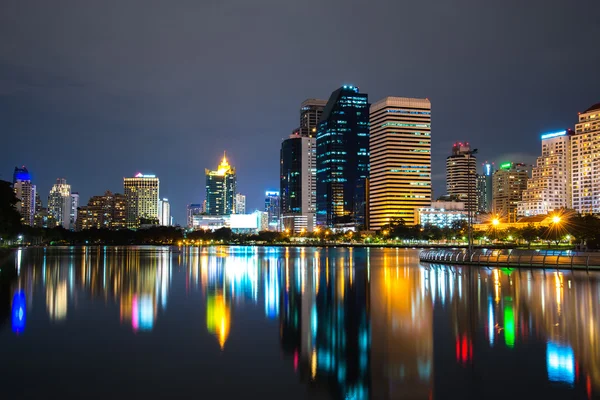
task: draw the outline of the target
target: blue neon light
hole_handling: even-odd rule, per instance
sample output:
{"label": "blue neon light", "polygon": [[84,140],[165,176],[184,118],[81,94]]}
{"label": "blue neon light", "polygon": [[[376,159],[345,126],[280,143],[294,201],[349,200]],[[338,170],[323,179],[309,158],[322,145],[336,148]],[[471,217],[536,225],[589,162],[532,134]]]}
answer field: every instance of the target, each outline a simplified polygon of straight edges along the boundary
{"label": "blue neon light", "polygon": [[549,133],[541,135],[541,139],[543,140],[552,138],[566,135],[567,131],[565,130],[557,132]]}

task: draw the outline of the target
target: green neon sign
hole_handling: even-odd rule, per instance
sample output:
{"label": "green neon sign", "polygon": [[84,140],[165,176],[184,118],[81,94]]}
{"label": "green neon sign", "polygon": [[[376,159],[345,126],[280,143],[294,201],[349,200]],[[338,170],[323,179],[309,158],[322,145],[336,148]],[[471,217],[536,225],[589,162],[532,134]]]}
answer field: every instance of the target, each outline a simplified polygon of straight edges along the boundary
{"label": "green neon sign", "polygon": [[500,169],[510,169],[512,167],[512,163],[510,162],[506,162],[501,164],[500,165]]}

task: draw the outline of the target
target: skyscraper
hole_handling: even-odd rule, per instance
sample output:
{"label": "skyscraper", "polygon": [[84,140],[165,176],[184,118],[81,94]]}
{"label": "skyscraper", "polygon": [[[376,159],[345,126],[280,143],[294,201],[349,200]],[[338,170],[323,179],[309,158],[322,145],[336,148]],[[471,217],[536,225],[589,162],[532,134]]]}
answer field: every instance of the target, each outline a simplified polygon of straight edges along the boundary
{"label": "skyscraper", "polygon": [[316,191],[316,138],[294,134],[282,142],[280,154],[280,203],[281,229],[297,233],[303,230],[311,232],[315,229]]}
{"label": "skyscraper", "polygon": [[413,225],[418,218],[418,209],[431,205],[431,105],[428,99],[393,97],[387,97],[371,105],[370,111],[370,168],[369,191],[369,229],[378,231],[385,225],[401,220],[408,225]]}
{"label": "skyscraper", "polygon": [[368,94],[360,93],[358,87],[345,85],[332,93],[323,112],[319,123],[316,141],[317,151],[317,225],[341,229],[353,229],[364,227],[366,210],[366,182],[369,175],[369,113]]}
{"label": "skyscraper", "polygon": [[20,168],[16,167],[13,176],[13,186],[15,194],[18,200],[16,207],[17,210],[21,216],[21,221],[23,225],[34,226],[34,220],[36,205],[36,186],[32,184],[30,174],[25,166]]}
{"label": "skyscraper", "polygon": [[77,192],[72,192],[71,195],[71,199],[70,220],[70,229],[74,230],[76,225],[77,215],[77,210],[79,206],[79,193]]}
{"label": "skyscraper", "polygon": [[270,231],[278,231],[280,228],[279,219],[280,221],[280,192],[276,191],[266,191],[265,196],[265,207],[264,211],[268,213],[268,225]]}
{"label": "skyscraper", "polygon": [[522,200],[518,204],[517,214],[521,216],[530,216],[544,214],[563,208],[571,208],[571,185],[570,140],[573,132],[565,130],[557,132],[548,133],[541,136],[542,142],[542,153],[532,170],[532,176],[527,185],[527,189],[523,191]]}
{"label": "skyscraper", "polygon": [[313,99],[306,99],[301,105],[299,135],[305,137],[316,137],[318,128],[318,124],[324,109],[327,103],[327,100]]}
{"label": "skyscraper", "polygon": [[171,221],[170,204],[167,198],[163,198],[162,200],[159,200],[159,207],[158,211],[159,213],[158,217],[159,221],[159,225],[165,226],[169,226],[171,225]]}
{"label": "skyscraper", "polygon": [[206,214],[211,215],[229,215],[235,212],[234,203],[235,205],[236,183],[236,169],[229,165],[224,154],[222,161],[216,170],[205,169],[206,177]]}
{"label": "skyscraper", "polygon": [[493,184],[493,180],[494,166],[487,162],[483,164],[483,173],[477,176],[477,197],[478,213],[490,213],[492,210]]}
{"label": "skyscraper", "polygon": [[124,178],[124,193],[126,200],[126,207],[127,213],[126,224],[128,229],[135,229],[139,227],[141,220],[154,221],[158,220],[159,181],[155,175],[146,175],[140,173],[130,178]]}
{"label": "skyscraper", "polygon": [[460,201],[465,203],[467,210],[477,211],[477,190],[476,159],[474,155],[470,154],[471,149],[469,143],[456,142],[453,146],[451,155],[447,157],[446,164],[446,180],[447,192],[449,196],[456,198]]}
{"label": "skyscraper", "polygon": [[238,214],[245,214],[246,212],[246,196],[242,194],[238,193],[237,192],[235,199],[235,213]]}
{"label": "skyscraper", "polygon": [[56,226],[61,226],[66,229],[70,229],[71,219],[71,208],[72,204],[71,193],[71,188],[64,178],[58,178],[50,191],[48,199],[48,214],[53,217]]}
{"label": "skyscraper", "polygon": [[506,162],[501,164],[499,170],[494,173],[493,178],[493,191],[492,212],[507,222],[516,222],[518,201],[521,201],[523,192],[527,187],[527,183],[529,175],[529,167],[521,163],[516,163]]}
{"label": "skyscraper", "polygon": [[571,138],[571,167],[572,173],[571,177],[572,181],[572,207],[578,212],[584,214],[596,214],[600,213],[600,152],[598,149],[598,143],[600,143],[600,103],[598,103],[579,114],[578,122],[575,127],[575,133]]}

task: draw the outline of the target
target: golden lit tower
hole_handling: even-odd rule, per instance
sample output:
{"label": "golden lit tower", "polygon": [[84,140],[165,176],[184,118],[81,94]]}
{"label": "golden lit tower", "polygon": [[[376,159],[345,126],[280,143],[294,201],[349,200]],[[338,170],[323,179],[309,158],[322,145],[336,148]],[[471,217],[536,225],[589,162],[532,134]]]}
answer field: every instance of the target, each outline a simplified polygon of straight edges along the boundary
{"label": "golden lit tower", "polygon": [[431,106],[429,99],[393,97],[387,97],[370,106],[370,168],[369,191],[369,224],[371,230],[379,230],[385,225],[395,220],[402,220],[410,226],[415,223],[419,208],[428,207],[431,202]]}
{"label": "golden lit tower", "polygon": [[127,228],[134,229],[140,226],[140,219],[154,220],[158,220],[159,181],[155,175],[146,175],[140,173],[130,178],[124,178],[124,193],[126,198]]}
{"label": "golden lit tower", "polygon": [[223,159],[216,170],[205,169],[206,177],[206,213],[209,215],[229,215],[235,213],[236,179],[236,171],[234,167],[230,166],[224,153]]}

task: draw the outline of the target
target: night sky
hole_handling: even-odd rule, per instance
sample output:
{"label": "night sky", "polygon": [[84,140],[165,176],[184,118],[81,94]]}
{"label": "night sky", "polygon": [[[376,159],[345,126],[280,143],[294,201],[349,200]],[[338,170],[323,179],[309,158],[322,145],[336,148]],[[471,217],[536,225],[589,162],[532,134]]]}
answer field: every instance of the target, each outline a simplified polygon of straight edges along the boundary
{"label": "night sky", "polygon": [[108,190],[122,192],[122,178],[140,172],[157,174],[161,181],[161,197],[169,197],[176,222],[184,224],[185,204],[204,200],[204,168],[215,168],[224,150],[237,170],[239,191],[247,195],[247,208],[262,208],[264,191],[279,187],[279,150],[281,142],[298,126],[300,103],[307,98],[326,98],[342,84],[356,84],[374,102],[386,96],[428,97],[432,104],[433,179],[434,197],[444,194],[445,159],[454,141],[468,141],[479,150],[478,160],[533,162],[540,151],[539,134],[574,126],[578,113],[600,100],[600,21],[600,0],[525,0],[488,1],[474,0],[369,1],[287,0],[96,0],[0,0],[0,128],[1,138],[0,179],[11,180],[15,165],[27,165],[45,205],[50,187],[58,177],[65,177],[86,204],[89,197]]}

